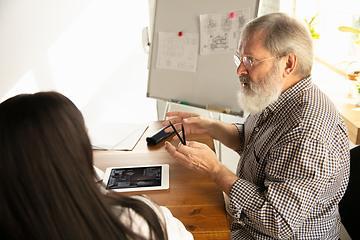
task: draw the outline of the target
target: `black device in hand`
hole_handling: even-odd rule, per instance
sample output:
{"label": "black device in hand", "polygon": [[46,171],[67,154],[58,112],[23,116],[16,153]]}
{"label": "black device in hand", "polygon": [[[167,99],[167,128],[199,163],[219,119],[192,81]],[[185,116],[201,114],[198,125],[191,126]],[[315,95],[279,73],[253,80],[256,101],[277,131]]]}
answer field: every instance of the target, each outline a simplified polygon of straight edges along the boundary
{"label": "black device in hand", "polygon": [[170,125],[164,127],[155,133],[153,135],[146,138],[147,143],[154,145],[158,144],[160,142],[168,137],[174,133],[174,131],[167,133],[165,131],[166,128],[171,127]]}

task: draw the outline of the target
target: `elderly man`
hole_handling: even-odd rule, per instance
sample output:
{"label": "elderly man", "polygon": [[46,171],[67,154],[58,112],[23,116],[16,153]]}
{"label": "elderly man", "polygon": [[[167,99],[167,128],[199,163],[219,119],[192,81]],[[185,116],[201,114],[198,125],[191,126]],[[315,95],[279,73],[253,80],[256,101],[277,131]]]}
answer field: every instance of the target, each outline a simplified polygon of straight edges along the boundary
{"label": "elderly man", "polygon": [[[345,192],[349,176],[349,152],[348,133],[343,120],[331,101],[311,81],[311,72],[313,61],[313,43],[308,29],[299,21],[282,13],[273,13],[254,19],[245,26],[240,39],[238,51],[234,57],[241,86],[238,95],[240,106],[250,114],[244,124],[227,124],[218,120],[204,117],[193,113],[173,111],[166,114],[180,131],[183,122],[185,134],[207,134],[240,154],[236,175],[219,162],[214,152],[205,145],[195,142],[189,142],[176,148],[166,141],[165,148],[171,156],[187,167],[208,175],[229,196],[229,210],[234,220],[231,226],[231,239],[338,239],[340,235],[340,219],[338,211],[338,204]],[[170,121],[165,121],[163,125],[168,125]]]}

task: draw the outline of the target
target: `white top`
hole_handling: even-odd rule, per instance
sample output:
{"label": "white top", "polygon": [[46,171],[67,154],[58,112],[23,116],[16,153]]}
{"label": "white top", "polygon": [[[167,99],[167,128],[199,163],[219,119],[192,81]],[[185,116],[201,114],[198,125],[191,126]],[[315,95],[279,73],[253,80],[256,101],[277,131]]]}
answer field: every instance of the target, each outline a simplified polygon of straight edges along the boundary
{"label": "white top", "polygon": [[[168,240],[192,240],[194,239],[191,233],[187,231],[185,227],[181,221],[174,217],[168,208],[162,206],[158,206],[154,201],[143,195],[141,196],[132,196],[132,197],[142,201],[151,207],[155,212],[164,225],[168,234]],[[131,209],[128,211],[124,211],[120,218],[123,223],[128,223],[128,226],[132,228],[134,232],[142,234],[145,238],[149,238],[149,228],[146,221],[143,217],[138,215],[136,212]],[[127,212],[129,214],[123,214]],[[129,221],[131,218],[131,222]]]}

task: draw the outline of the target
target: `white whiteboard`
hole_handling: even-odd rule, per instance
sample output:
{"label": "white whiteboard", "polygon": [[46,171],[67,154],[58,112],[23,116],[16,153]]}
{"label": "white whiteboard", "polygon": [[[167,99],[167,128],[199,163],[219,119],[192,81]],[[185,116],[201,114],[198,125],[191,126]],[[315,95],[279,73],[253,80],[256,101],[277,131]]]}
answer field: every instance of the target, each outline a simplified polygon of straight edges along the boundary
{"label": "white whiteboard", "polygon": [[207,54],[198,56],[196,72],[188,72],[156,68],[156,64],[159,32],[167,32],[200,33],[200,23],[199,16],[203,14],[215,14],[221,12],[226,12],[246,8],[250,8],[250,19],[256,18],[258,12],[259,0],[156,0],[154,9],[155,11],[152,28],[150,27],[151,32],[150,59],[147,97],[169,101],[171,99],[185,102],[192,106],[204,108],[209,105],[221,108],[229,108],[233,113],[242,112],[237,102],[237,92],[239,88],[239,83],[235,65],[233,61],[233,56],[236,52]]}

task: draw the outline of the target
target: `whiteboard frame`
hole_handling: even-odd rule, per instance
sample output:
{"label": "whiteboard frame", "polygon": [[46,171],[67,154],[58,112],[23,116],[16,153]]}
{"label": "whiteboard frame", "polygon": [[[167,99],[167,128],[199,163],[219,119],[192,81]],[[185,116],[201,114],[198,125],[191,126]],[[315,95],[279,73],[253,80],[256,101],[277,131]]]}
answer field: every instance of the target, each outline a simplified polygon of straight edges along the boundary
{"label": "whiteboard frame", "polygon": [[200,49],[198,55],[197,69],[196,73],[156,68],[156,64],[158,44],[158,32],[165,32],[200,33],[200,14],[218,13],[237,10],[250,7],[250,20],[257,17],[259,9],[259,4],[260,0],[228,0],[224,1],[214,0],[156,0],[152,9],[154,16],[150,21],[153,25],[150,29],[150,36],[151,41],[149,55],[149,71],[148,78],[147,97],[172,102],[182,102],[194,107],[205,108],[210,105],[220,109],[230,109],[232,114],[238,115],[242,113],[237,100],[237,93],[240,86],[236,72],[236,67],[232,60],[235,53],[223,53],[200,55]]}

